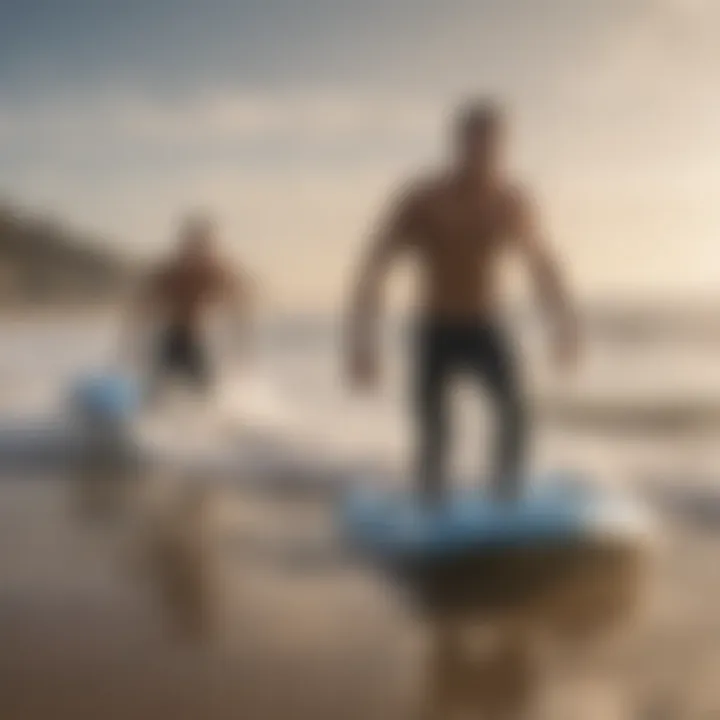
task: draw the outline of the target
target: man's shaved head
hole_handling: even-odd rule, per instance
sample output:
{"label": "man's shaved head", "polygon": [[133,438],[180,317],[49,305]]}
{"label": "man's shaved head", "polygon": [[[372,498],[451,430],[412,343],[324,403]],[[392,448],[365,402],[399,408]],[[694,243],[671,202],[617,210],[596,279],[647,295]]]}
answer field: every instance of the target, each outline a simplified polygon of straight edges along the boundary
{"label": "man's shaved head", "polygon": [[503,142],[506,124],[505,113],[496,101],[488,99],[481,99],[468,102],[461,106],[456,114],[454,126],[455,142],[458,162],[465,172],[475,176],[481,176],[497,171],[502,163]]}
{"label": "man's shaved head", "polygon": [[185,217],[181,223],[178,236],[179,252],[185,256],[207,255],[213,251],[216,237],[216,224],[210,215],[202,213],[195,213]]}
{"label": "man's shaved head", "polygon": [[455,116],[455,130],[459,139],[467,138],[478,135],[485,135],[497,133],[502,129],[505,121],[504,114],[498,103],[489,99],[481,99],[468,102],[460,107]]}

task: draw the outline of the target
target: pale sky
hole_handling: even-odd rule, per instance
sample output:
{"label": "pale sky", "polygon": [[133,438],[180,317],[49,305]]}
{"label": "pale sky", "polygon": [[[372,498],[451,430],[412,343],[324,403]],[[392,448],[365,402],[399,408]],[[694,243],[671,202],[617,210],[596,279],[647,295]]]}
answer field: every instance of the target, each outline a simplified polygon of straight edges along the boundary
{"label": "pale sky", "polygon": [[720,2],[713,0],[154,0],[6,0],[0,4],[0,195],[30,208],[49,210],[80,228],[100,232],[132,251],[155,252],[169,243],[178,217],[187,208],[206,208],[217,214],[228,247],[257,270],[280,305],[331,306],[337,302],[365,231],[381,207],[383,194],[442,153],[445,116],[466,93],[495,95],[509,103],[514,123],[513,166],[543,201],[548,232],[569,265],[575,286],[585,294],[713,293],[720,280]]}

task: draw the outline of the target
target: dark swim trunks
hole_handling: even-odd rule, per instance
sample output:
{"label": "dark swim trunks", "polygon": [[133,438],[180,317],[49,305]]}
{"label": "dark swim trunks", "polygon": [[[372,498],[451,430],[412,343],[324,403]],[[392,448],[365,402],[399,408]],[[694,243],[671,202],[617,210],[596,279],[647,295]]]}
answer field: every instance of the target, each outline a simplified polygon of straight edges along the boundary
{"label": "dark swim trunks", "polygon": [[509,341],[496,325],[484,322],[450,323],[444,321],[428,320],[421,323],[417,332],[415,394],[419,436],[418,468],[421,493],[432,501],[442,495],[445,485],[446,458],[449,432],[448,401],[456,375],[468,375],[487,390],[493,403],[498,425],[493,456],[492,489],[496,497],[513,498],[520,492],[526,441],[525,411],[515,364],[515,356]]}
{"label": "dark swim trunks", "polygon": [[212,382],[212,373],[210,363],[204,341],[195,329],[187,325],[178,324],[169,326],[161,333],[158,343],[154,363],[154,385],[161,381],[176,377],[202,391],[207,390]]}

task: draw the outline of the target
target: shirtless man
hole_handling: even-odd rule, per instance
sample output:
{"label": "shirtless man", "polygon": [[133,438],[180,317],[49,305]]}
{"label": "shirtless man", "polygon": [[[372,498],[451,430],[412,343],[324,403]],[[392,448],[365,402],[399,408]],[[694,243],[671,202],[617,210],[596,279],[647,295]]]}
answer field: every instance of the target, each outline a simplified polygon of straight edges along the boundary
{"label": "shirtless man", "polygon": [[175,255],[152,271],[142,287],[136,313],[141,320],[157,319],[161,328],[152,359],[151,383],[150,392],[154,395],[161,381],[172,376],[178,376],[199,390],[206,391],[212,385],[213,373],[204,338],[204,323],[209,310],[219,303],[232,304],[244,320],[249,306],[250,284],[246,274],[232,271],[223,264],[216,249],[215,229],[212,222],[203,216],[186,219],[180,230],[178,246]]}
{"label": "shirtless man", "polygon": [[568,367],[576,358],[576,324],[556,263],[544,242],[530,197],[504,175],[503,159],[505,124],[501,111],[490,103],[480,102],[464,108],[456,119],[454,157],[448,169],[434,177],[413,183],[397,200],[374,239],[362,267],[352,303],[349,339],[349,372],[354,383],[366,387],[377,380],[377,324],[383,283],[391,265],[403,254],[412,254],[419,262],[421,276],[415,376],[416,415],[419,422],[419,479],[421,494],[432,502],[442,496],[448,431],[447,404],[451,380],[458,371],[469,374],[486,388],[493,402],[498,424],[491,485],[496,496],[513,499],[521,491],[526,439],[526,422],[514,354],[498,319],[498,262],[506,251],[513,250],[525,259],[551,323],[557,360]]}

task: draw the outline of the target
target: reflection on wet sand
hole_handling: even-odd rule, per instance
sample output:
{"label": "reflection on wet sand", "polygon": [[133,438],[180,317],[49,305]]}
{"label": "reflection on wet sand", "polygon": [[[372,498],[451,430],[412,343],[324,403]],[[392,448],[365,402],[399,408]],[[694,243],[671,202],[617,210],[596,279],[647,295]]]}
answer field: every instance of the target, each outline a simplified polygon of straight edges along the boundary
{"label": "reflection on wet sand", "polygon": [[[525,718],[540,708],[548,674],[570,656],[577,670],[578,658],[604,643],[609,634],[628,626],[638,606],[646,562],[645,548],[609,543],[605,546],[553,548],[486,558],[404,579],[403,592],[415,610],[416,626],[428,640],[426,658],[415,684],[421,695],[417,717],[429,720],[463,717],[463,713],[498,720]],[[178,484],[150,514],[143,539],[155,590],[178,637],[207,644],[220,637],[231,574],[238,574],[233,601],[239,614],[271,614],[276,605],[276,625],[286,644],[308,632],[304,648],[322,655],[321,630],[314,639],[311,628],[330,611],[333,593],[338,594],[344,570],[336,564],[297,567],[283,561],[298,554],[300,513],[273,519],[271,510],[251,501],[218,496],[207,484]],[[234,520],[244,515],[244,524],[231,521],[220,528],[227,505],[237,505]],[[254,529],[261,534],[251,543],[226,541],[234,534],[250,536]],[[344,622],[352,624],[357,618],[347,613]],[[315,514],[312,524],[322,523]]]}
{"label": "reflection on wet sand", "polygon": [[429,720],[454,717],[461,712],[481,712],[487,717],[516,717],[531,706],[538,678],[538,669],[533,656],[537,648],[526,631],[510,632],[507,628],[491,627],[492,638],[485,638],[481,648],[473,647],[471,630],[451,623],[440,623],[432,628],[432,641],[425,685],[427,693],[420,716]]}
{"label": "reflection on wet sand", "polygon": [[128,504],[132,502],[132,494],[143,480],[143,466],[128,427],[109,418],[75,415],[72,423],[82,441],[72,464],[75,490],[73,500],[76,509],[85,519],[101,521],[116,517],[129,510]]}
{"label": "reflection on wet sand", "polygon": [[481,713],[480,717],[502,720],[528,717],[528,713],[542,705],[544,681],[552,662],[561,662],[563,653],[591,653],[593,644],[603,641],[614,625],[632,616],[634,592],[627,592],[636,579],[627,576],[617,582],[611,577],[598,575],[589,581],[579,578],[551,597],[529,598],[522,608],[510,608],[505,612],[467,618],[448,618],[431,621],[431,643],[424,717],[435,719],[456,717],[453,713],[464,712]]}
{"label": "reflection on wet sand", "polygon": [[645,561],[644,552],[634,546],[609,545],[605,547],[568,547],[504,553],[502,557],[491,556],[424,571],[420,577],[414,577],[410,591],[422,611],[430,639],[422,718],[451,718],[464,713],[479,713],[482,718],[523,718],[540,707],[551,669],[570,653],[591,653],[610,633],[635,616]]}
{"label": "reflection on wet sand", "polygon": [[129,503],[138,480],[137,473],[133,468],[120,468],[106,462],[104,458],[83,458],[74,474],[74,485],[71,500],[74,513],[91,522],[102,522],[119,518]]}
{"label": "reflection on wet sand", "polygon": [[213,546],[213,514],[216,509],[216,496],[209,486],[201,484],[182,488],[175,497],[169,497],[169,507],[157,507],[145,529],[144,537],[147,566],[175,633],[181,638],[200,641],[212,639],[217,626],[215,618],[218,601],[216,550]]}

